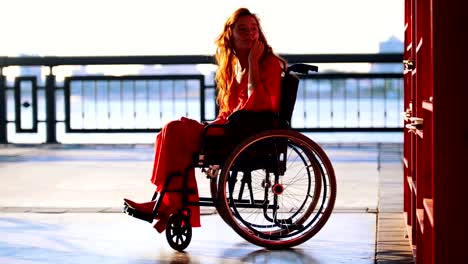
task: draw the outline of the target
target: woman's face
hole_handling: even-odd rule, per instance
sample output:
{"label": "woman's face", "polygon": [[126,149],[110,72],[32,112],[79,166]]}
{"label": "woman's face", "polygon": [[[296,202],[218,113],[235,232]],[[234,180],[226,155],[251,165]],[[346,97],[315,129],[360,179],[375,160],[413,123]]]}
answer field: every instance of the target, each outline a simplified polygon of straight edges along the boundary
{"label": "woman's face", "polygon": [[251,16],[241,16],[235,24],[233,30],[233,36],[234,48],[238,51],[249,50],[254,42],[259,39],[259,30],[257,22],[255,18]]}

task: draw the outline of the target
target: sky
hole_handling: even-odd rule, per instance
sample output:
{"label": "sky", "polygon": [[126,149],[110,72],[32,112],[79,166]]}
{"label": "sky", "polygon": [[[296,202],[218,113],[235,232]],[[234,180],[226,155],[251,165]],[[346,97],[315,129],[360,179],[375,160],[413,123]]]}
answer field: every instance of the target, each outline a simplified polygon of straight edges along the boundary
{"label": "sky", "polygon": [[0,0],[1,13],[0,22],[2,37],[0,44],[0,56],[16,56],[23,54],[46,56],[156,55],[214,54],[214,40],[218,36],[227,17],[238,7],[246,7],[258,15],[267,39],[275,52],[283,54],[358,53],[378,53],[379,42],[387,40],[392,35],[403,41],[404,11],[404,0],[254,0],[119,0]]}
{"label": "sky", "polygon": [[[0,56],[18,56],[22,54],[42,56],[109,56],[138,55],[213,55],[215,50],[214,41],[221,32],[225,20],[239,7],[246,7],[259,16],[261,24],[270,45],[276,53],[285,54],[362,53],[377,53],[379,48],[379,43],[394,36],[403,41],[404,17],[404,0],[152,0],[0,0]],[[108,66],[87,66],[89,72],[119,75],[136,73],[140,69],[128,68],[124,65]],[[66,66],[54,67],[54,73],[59,81],[71,74],[73,68]],[[12,82],[19,73],[19,67],[12,66],[2,69],[8,81]],[[340,65],[341,70],[369,70],[370,65]],[[213,71],[213,65],[200,65],[200,71]],[[336,65],[320,65],[321,72],[328,67],[335,69]],[[49,70],[44,67],[43,74]]]}

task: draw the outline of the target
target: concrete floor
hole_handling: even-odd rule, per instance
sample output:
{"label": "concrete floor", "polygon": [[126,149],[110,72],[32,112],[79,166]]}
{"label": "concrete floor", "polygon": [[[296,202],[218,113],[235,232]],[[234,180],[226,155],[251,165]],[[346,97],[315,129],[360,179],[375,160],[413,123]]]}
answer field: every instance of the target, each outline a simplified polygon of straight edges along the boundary
{"label": "concrete floor", "polygon": [[[164,234],[157,233],[150,224],[121,213],[123,197],[131,197],[138,201],[148,200],[154,188],[147,180],[152,164],[152,150],[151,146],[24,146],[0,146],[0,176],[2,183],[0,187],[0,263],[377,263],[411,263],[412,258],[409,245],[405,236],[402,215],[401,191],[398,187],[401,172],[401,145],[335,145],[331,144],[323,146],[333,162],[337,178],[338,194],[334,212],[324,228],[315,236],[305,243],[290,250],[269,251],[246,242],[230,229],[211,208],[202,208],[202,227],[194,229],[191,243],[184,253],[173,251],[168,244]],[[198,183],[201,196],[209,196],[207,180],[199,173]],[[388,226],[389,222],[392,235],[388,236]],[[387,236],[381,235],[384,230]]]}

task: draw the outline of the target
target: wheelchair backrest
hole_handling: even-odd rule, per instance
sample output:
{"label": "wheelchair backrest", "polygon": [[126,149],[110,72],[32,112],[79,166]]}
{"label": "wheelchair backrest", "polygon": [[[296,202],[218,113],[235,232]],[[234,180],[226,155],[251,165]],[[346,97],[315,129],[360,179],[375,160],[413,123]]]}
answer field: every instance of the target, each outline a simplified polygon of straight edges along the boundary
{"label": "wheelchair backrest", "polygon": [[282,77],[281,85],[280,102],[280,111],[279,116],[281,120],[286,121],[289,127],[291,126],[291,120],[294,109],[295,104],[299,85],[299,79],[297,75],[292,72],[303,74],[308,74],[309,71],[316,72],[318,71],[318,67],[313,65],[303,64],[294,64],[289,66]]}
{"label": "wheelchair backrest", "polygon": [[290,72],[285,71],[281,81],[280,105],[280,110],[279,115],[280,119],[287,122],[288,126],[292,125],[291,124],[291,120],[296,100],[299,83],[299,78],[294,74]]}

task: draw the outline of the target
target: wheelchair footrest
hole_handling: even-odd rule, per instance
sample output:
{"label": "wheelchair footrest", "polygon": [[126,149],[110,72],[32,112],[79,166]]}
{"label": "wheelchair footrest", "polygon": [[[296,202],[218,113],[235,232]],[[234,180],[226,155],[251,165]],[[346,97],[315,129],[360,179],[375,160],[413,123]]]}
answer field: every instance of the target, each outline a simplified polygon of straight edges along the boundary
{"label": "wheelchair footrest", "polygon": [[130,207],[126,204],[124,204],[124,207],[123,212],[138,219],[146,221],[152,224],[154,217],[152,214],[150,214],[139,211],[134,208]]}

